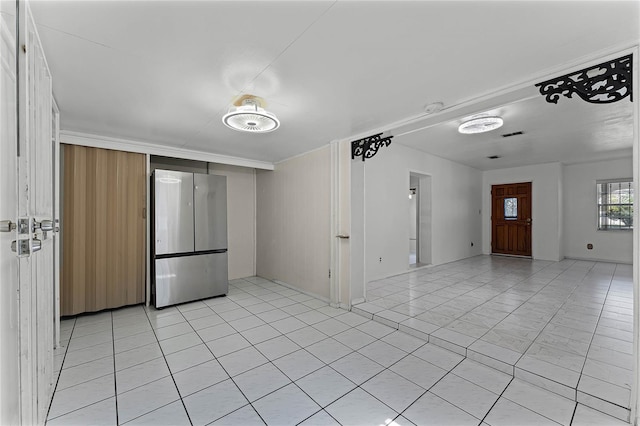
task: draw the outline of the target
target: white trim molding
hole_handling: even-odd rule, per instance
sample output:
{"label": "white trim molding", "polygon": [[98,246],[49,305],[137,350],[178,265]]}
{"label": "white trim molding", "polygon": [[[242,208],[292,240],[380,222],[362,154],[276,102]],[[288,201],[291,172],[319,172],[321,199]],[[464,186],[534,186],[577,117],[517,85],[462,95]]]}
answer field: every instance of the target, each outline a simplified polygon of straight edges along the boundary
{"label": "white trim molding", "polygon": [[146,142],[116,138],[65,130],[60,130],[60,142],[67,144],[125,151],[139,153],[215,163],[231,165],[266,170],[274,170],[274,164],[269,162],[249,159],[181,148],[161,145]]}
{"label": "white trim molding", "polygon": [[[631,417],[629,421],[632,425],[640,426],[640,315],[640,228],[636,225],[633,230],[633,347],[633,373],[631,399]],[[633,96],[637,99],[634,103],[633,146],[633,172],[634,184],[636,188],[640,182],[640,108],[637,100],[640,93],[637,85],[640,84],[638,70],[639,63],[638,56],[640,50],[637,46],[633,51],[633,66],[635,71],[632,76],[633,80]],[[640,210],[635,206],[633,214],[634,220],[637,224],[640,219]]]}

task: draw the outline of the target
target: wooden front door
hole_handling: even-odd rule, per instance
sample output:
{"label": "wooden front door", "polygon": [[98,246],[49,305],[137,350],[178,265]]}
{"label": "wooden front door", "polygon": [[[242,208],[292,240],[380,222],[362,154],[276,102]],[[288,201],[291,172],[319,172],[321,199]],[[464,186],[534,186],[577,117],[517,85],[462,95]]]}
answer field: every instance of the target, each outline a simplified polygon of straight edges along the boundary
{"label": "wooden front door", "polygon": [[531,230],[532,226],[531,215],[531,182],[496,185],[492,185],[492,253],[522,256],[531,256]]}

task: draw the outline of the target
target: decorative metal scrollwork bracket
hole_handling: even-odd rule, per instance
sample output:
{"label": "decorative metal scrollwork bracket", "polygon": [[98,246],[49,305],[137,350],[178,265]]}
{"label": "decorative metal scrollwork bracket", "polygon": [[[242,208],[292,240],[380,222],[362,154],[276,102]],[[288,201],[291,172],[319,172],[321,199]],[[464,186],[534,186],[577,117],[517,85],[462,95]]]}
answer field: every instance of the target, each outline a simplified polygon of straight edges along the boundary
{"label": "decorative metal scrollwork bracket", "polygon": [[540,94],[546,97],[546,102],[557,104],[561,94],[570,99],[574,93],[586,102],[600,104],[616,102],[628,97],[633,101],[632,92],[632,53],[623,57],[556,78],[539,83],[534,86],[540,88]]}
{"label": "decorative metal scrollwork bracket", "polygon": [[363,161],[376,155],[379,149],[383,146],[389,146],[393,137],[390,135],[382,138],[383,133],[378,134],[363,138],[352,142],[352,160],[361,156]]}

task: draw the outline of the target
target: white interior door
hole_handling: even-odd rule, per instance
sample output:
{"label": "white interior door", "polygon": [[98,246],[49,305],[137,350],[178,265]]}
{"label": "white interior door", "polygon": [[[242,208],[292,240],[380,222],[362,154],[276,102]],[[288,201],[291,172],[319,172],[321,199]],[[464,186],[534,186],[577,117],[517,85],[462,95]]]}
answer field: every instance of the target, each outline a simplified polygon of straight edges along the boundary
{"label": "white interior door", "polygon": [[18,2],[18,103],[18,144],[17,179],[18,223],[22,220],[28,222],[27,232],[18,232],[17,241],[19,279],[20,379],[21,412],[23,424],[44,423],[51,398],[53,386],[54,307],[54,247],[51,229],[53,225],[53,197],[52,102],[52,92],[51,77],[31,13],[26,2]]}
{"label": "white interior door", "polygon": [[[16,72],[15,39],[16,35],[15,24],[16,2],[0,1],[0,152],[0,220],[9,220],[14,221],[17,216],[17,130],[16,114],[17,86]],[[15,232],[0,232],[0,425],[20,424],[20,395],[16,390],[20,388],[19,304],[18,299],[19,284],[18,271],[18,259],[11,250],[11,243],[15,238]]]}

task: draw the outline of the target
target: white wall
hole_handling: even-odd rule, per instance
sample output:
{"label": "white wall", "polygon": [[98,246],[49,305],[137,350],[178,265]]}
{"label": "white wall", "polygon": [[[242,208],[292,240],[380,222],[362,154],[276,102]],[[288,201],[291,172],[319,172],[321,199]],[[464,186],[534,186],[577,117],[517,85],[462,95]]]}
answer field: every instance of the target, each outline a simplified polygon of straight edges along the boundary
{"label": "white wall", "polygon": [[[633,255],[633,233],[629,231],[597,231],[596,186],[596,180],[624,178],[631,178],[633,174],[631,157],[624,159],[569,165],[565,166],[563,191],[564,195],[564,240],[565,256],[573,258],[602,260],[627,263],[632,263]],[[593,250],[586,249],[588,242],[593,244]]]}
{"label": "white wall", "polygon": [[330,257],[331,171],[331,151],[329,145],[323,148],[276,164],[274,171],[256,173],[257,203],[257,274],[268,279],[274,279],[299,288],[304,291],[328,299],[330,295],[329,280]]}
{"label": "white wall", "polygon": [[[481,233],[480,229],[481,189],[482,175],[481,171],[403,146],[395,140],[390,146],[381,148],[376,156],[364,162],[365,278],[366,282],[408,270],[408,243],[410,230],[408,189],[410,181],[410,171],[431,176],[432,231],[431,229],[432,264],[441,264],[480,254]],[[358,201],[352,198],[354,204]]]}
{"label": "white wall", "polygon": [[491,254],[491,185],[525,182],[532,182],[532,255],[533,259],[558,261],[563,258],[562,249],[562,201],[561,203],[563,167],[561,163],[551,163],[531,166],[485,171],[482,178],[482,229],[483,253]]}
{"label": "white wall", "polygon": [[222,175],[227,177],[227,215],[228,237],[228,260],[229,280],[256,275],[255,253],[256,249],[256,196],[255,169],[237,166],[209,163],[209,174]]}

